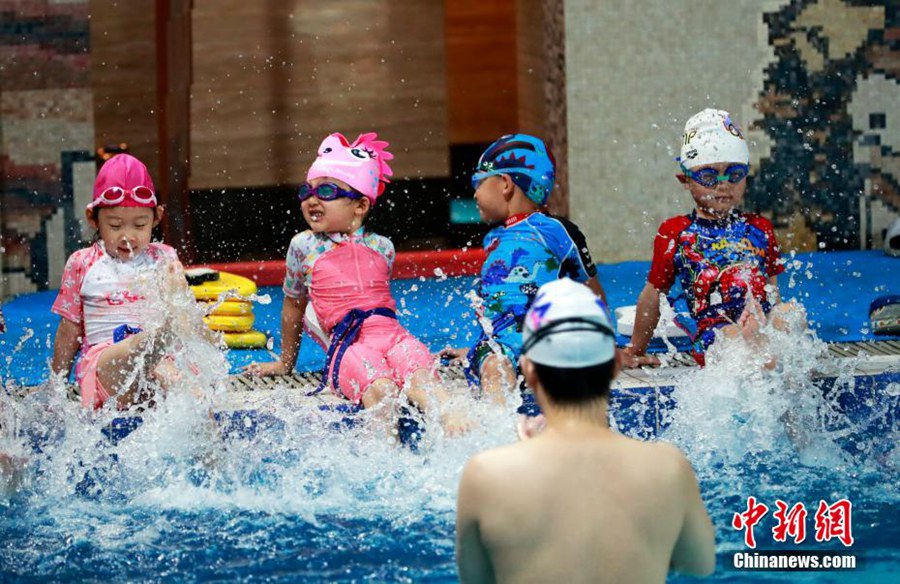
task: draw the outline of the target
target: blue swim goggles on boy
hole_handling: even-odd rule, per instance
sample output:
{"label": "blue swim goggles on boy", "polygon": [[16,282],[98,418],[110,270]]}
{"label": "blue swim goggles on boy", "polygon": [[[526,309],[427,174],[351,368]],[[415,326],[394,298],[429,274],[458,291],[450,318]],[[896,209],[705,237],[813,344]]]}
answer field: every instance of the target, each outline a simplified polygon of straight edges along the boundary
{"label": "blue swim goggles on boy", "polygon": [[299,199],[302,202],[315,195],[319,200],[330,201],[340,198],[359,199],[365,195],[354,190],[345,190],[333,183],[325,182],[314,187],[308,183],[301,184],[298,195]]}
{"label": "blue swim goggles on boy", "polygon": [[683,163],[679,160],[681,170],[687,176],[695,182],[705,187],[710,188],[716,187],[718,183],[726,181],[733,184],[739,183],[747,177],[749,173],[749,165],[745,164],[735,164],[726,168],[724,174],[720,175],[716,169],[708,167],[695,170],[686,168]]}

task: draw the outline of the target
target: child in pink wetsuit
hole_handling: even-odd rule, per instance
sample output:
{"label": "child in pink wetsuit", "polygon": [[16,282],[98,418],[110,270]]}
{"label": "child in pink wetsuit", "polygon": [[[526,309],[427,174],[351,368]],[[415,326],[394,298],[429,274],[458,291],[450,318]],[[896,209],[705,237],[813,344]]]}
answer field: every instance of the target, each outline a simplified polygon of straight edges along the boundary
{"label": "child in pink wetsuit", "polygon": [[[301,210],[311,228],[293,237],[287,256],[287,272],[284,284],[285,299],[282,311],[282,353],[278,362],[248,365],[247,371],[260,375],[289,374],[295,368],[307,303],[311,302],[322,329],[328,334],[330,341],[323,385],[368,409],[397,394],[404,388],[409,400],[424,411],[429,407],[429,396],[441,405],[450,398],[436,382],[434,355],[397,321],[395,301],[390,292],[391,269],[395,255],[391,241],[383,236],[366,232],[363,223],[371,208],[382,193],[392,172],[387,163],[394,156],[384,149],[389,145],[372,133],[361,135],[352,144],[338,132],[327,137],[318,149],[318,157],[308,171],[307,181],[300,189]],[[440,417],[446,430],[459,431],[467,424],[450,410]]]}
{"label": "child in pink wetsuit", "polygon": [[175,291],[189,293],[175,250],[167,245],[150,241],[152,230],[162,219],[163,207],[158,205],[152,180],[144,164],[128,154],[119,154],[107,161],[99,171],[94,187],[93,200],[85,209],[87,220],[99,233],[98,241],[89,247],[76,251],[67,261],[62,278],[61,288],[51,310],[61,317],[54,343],[52,369],[54,374],[68,376],[79,349],[82,353],[76,367],[76,378],[80,387],[82,403],[92,409],[99,408],[113,396],[120,410],[151,398],[140,384],[157,374],[157,368],[173,339],[160,308],[154,308],[152,295]]}

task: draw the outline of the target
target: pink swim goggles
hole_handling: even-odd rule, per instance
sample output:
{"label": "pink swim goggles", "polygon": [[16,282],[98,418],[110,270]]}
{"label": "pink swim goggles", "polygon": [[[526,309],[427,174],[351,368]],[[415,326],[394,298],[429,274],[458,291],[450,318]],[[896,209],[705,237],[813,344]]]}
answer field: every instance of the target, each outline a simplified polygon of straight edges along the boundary
{"label": "pink swim goggles", "polygon": [[157,206],[158,202],[152,180],[145,165],[136,158],[125,153],[114,156],[101,167],[95,182],[92,202],[86,206],[88,210],[98,207],[110,207],[115,206],[152,208]]}
{"label": "pink swim goggles", "polygon": [[88,206],[89,209],[99,206],[122,206],[153,207],[157,206],[157,199],[155,193],[150,187],[142,186],[137,186],[130,189],[126,189],[117,186],[113,186],[106,189],[97,196]]}

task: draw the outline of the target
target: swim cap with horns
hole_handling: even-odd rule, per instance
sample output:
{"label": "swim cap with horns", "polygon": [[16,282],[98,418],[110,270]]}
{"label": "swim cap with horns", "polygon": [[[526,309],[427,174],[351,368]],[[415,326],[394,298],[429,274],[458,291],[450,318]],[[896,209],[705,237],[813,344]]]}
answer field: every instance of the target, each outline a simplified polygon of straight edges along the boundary
{"label": "swim cap with horns", "polygon": [[385,149],[390,145],[385,141],[377,140],[377,134],[372,132],[360,135],[352,144],[340,133],[333,133],[326,137],[319,147],[317,157],[308,171],[307,180],[324,177],[329,177],[341,180],[365,196],[374,204],[376,200],[384,191],[388,178],[394,174],[387,162],[395,157]]}

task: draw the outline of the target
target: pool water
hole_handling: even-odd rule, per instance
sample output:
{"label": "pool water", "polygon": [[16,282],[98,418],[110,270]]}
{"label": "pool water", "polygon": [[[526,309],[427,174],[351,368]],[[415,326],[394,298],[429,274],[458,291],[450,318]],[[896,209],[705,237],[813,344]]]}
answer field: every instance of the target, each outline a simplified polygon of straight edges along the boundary
{"label": "pool water", "polygon": [[[474,405],[477,430],[461,438],[446,438],[437,430],[424,432],[415,450],[391,445],[384,433],[364,423],[344,424],[345,413],[293,408],[289,390],[274,390],[266,401],[266,413],[279,423],[261,431],[225,432],[210,417],[210,404],[177,393],[159,404],[127,438],[113,445],[103,432],[112,412],[93,420],[58,388],[48,387],[24,399],[0,396],[0,450],[29,460],[16,487],[0,484],[0,579],[14,581],[269,580],[347,582],[455,582],[454,539],[455,494],[462,466],[473,453],[514,440],[512,413]],[[900,526],[896,511],[900,486],[900,453],[897,449],[900,374],[882,377],[865,413],[848,413],[857,392],[869,391],[847,376],[825,389],[810,380],[818,340],[782,339],[800,354],[771,375],[745,365],[752,358],[736,349],[729,358],[704,370],[685,371],[671,390],[656,396],[677,401],[678,408],[667,410],[663,438],[683,447],[695,468],[718,535],[716,581],[897,582],[900,575]],[[745,510],[749,495],[774,508],[775,499],[807,506],[807,541],[799,545],[773,542],[771,511],[755,529],[760,549],[823,550],[856,554],[861,567],[853,572],[741,572],[730,567],[732,553],[745,550],[742,533],[731,527],[732,515]],[[474,334],[464,296],[472,279],[400,282],[395,289],[407,324],[433,348],[463,343]],[[20,319],[8,305],[5,313],[18,339],[4,339],[8,384],[33,384],[46,380],[47,339],[55,327],[45,314],[52,297],[32,315]],[[815,544],[812,517],[820,500],[832,503],[842,498],[852,501],[854,546],[846,548],[836,541]],[[622,304],[613,295],[635,298],[644,266],[627,265],[601,276],[615,306]],[[814,311],[810,315],[825,328],[860,335],[865,320],[835,324]],[[652,400],[632,400],[618,419],[651,417]],[[265,356],[265,352],[228,355],[231,368]],[[305,341],[303,363],[314,363],[319,349]],[[277,328],[269,312],[257,314],[261,327]],[[669,581],[686,582],[692,579],[673,575]],[[634,296],[624,282],[634,280]],[[790,410],[793,430],[784,422]],[[861,279],[884,277],[864,272]]]}

